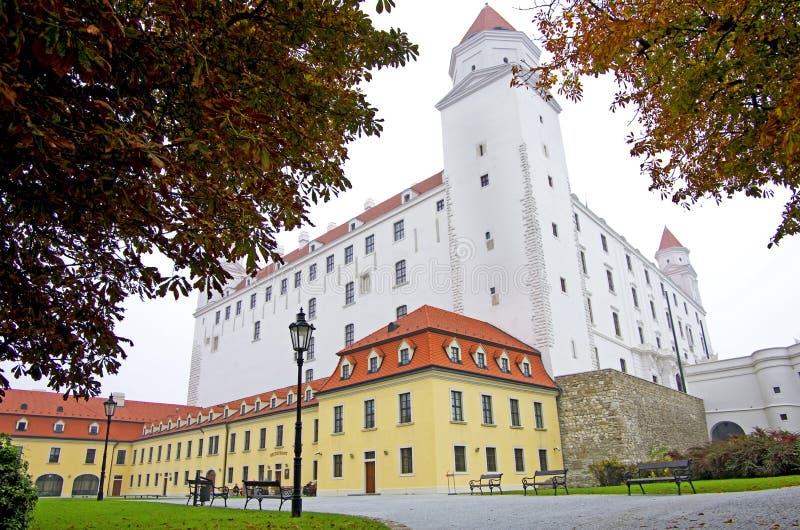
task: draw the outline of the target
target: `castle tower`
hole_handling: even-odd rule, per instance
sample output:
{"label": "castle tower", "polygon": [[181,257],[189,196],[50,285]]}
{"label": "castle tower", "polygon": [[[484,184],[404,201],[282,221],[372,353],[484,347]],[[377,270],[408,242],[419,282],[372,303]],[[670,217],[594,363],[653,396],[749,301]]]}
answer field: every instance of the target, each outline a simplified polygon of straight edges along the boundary
{"label": "castle tower", "polygon": [[525,34],[516,30],[488,5],[484,7],[459,44],[453,49],[449,69],[454,88],[435,106],[441,112],[453,310],[492,323],[540,350],[549,373],[569,373],[590,369],[590,340],[582,297],[582,279],[579,272],[569,184],[558,116],[561,107],[552,99],[547,100],[536,90],[510,87],[513,64],[536,66],[541,52]]}
{"label": "castle tower", "polygon": [[689,250],[681,244],[665,225],[658,251],[656,252],[655,257],[661,270],[698,304],[702,304],[699,291],[697,275],[689,260]]}

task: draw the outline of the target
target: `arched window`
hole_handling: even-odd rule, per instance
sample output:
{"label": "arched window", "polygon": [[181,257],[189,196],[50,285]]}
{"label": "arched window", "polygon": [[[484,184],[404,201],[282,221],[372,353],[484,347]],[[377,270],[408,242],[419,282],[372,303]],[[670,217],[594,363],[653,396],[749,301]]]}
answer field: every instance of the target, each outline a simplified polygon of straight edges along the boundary
{"label": "arched window", "polygon": [[95,496],[98,494],[99,478],[92,474],[85,474],[77,476],[74,480],[72,491],[72,496]]}
{"label": "arched window", "polygon": [[61,476],[54,474],[47,474],[39,477],[36,481],[37,493],[39,497],[60,497],[63,485],[63,479]]}
{"label": "arched window", "polygon": [[711,431],[711,437],[712,441],[726,441],[732,436],[744,435],[745,434],[742,428],[737,423],[726,421],[715,424]]}

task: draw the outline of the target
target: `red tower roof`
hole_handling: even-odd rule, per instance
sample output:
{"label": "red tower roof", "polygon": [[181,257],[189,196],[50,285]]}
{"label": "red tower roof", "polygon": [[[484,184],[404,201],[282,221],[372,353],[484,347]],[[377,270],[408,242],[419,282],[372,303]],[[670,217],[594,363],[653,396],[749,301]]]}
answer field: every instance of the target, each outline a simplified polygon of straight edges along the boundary
{"label": "red tower roof", "polygon": [[658,251],[663,250],[668,248],[683,247],[683,246],[665,225]]}
{"label": "red tower roof", "polygon": [[486,3],[486,5],[479,14],[462,39],[462,43],[475,34],[482,31],[489,30],[501,29],[505,30],[516,31],[514,27]]}

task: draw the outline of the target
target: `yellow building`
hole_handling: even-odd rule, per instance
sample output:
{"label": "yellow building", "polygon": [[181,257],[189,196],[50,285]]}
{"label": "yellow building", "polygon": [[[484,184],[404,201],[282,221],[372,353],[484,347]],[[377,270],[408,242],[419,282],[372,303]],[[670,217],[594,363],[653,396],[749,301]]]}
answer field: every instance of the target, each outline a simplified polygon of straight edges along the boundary
{"label": "yellow building", "polygon": [[[488,472],[503,473],[503,489],[520,489],[521,479],[539,469],[563,467],[556,404],[557,388],[544,370],[539,352],[487,323],[428,306],[424,306],[339,352],[339,363],[332,377],[305,382],[298,397],[294,385],[206,408],[132,401],[116,395],[120,404],[111,424],[106,495],[184,495],[187,481],[198,473],[232,488],[249,479],[278,480],[291,485],[296,401],[301,400],[303,427],[303,484],[316,481],[319,495],[366,493],[398,494],[448,491],[448,475],[463,492],[467,481]],[[0,431],[8,433],[22,451],[41,496],[96,495],[105,434],[104,399],[65,401],[56,393],[10,390],[0,405]]]}

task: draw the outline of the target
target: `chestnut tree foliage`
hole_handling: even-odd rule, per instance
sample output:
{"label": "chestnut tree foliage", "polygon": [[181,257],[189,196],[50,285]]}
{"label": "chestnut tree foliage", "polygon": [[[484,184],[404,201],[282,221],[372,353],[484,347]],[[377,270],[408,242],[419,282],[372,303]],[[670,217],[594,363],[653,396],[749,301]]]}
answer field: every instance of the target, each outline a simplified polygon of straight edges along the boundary
{"label": "chestnut tree foliage", "polygon": [[800,60],[800,4],[795,0],[679,0],[643,1],[548,0],[536,3],[533,16],[551,60],[537,68],[517,67],[516,84],[531,84],[544,92],[556,87],[559,93],[574,101],[582,97],[581,77],[612,73],[618,86],[611,108],[633,107],[640,128],[628,138],[632,155],[642,157],[641,169],[653,179],[650,188],[686,207],[707,196],[719,201],[740,191],[751,197],[772,197],[777,188],[789,191],[781,222],[768,246],[800,231]]}
{"label": "chestnut tree foliage", "polygon": [[[382,126],[357,85],[370,79],[370,70],[401,65],[417,57],[417,48],[401,30],[377,30],[357,0],[0,0],[0,254],[0,361],[10,361],[11,375],[47,378],[49,387],[84,398],[99,393],[98,376],[116,372],[131,340],[115,335],[115,324],[123,318],[122,300],[131,295],[148,298],[219,288],[228,277],[219,262],[244,260],[251,274],[262,258],[275,258],[276,231],[295,228],[306,220],[308,206],[350,187],[341,167],[347,156],[346,144],[360,135],[379,135]],[[147,263],[151,253],[161,253],[175,264],[168,274]],[[378,0],[377,12],[391,9],[394,0]],[[0,372],[0,394],[10,383]]]}

